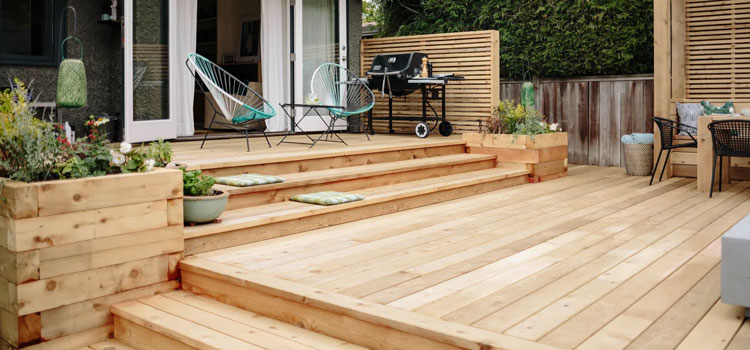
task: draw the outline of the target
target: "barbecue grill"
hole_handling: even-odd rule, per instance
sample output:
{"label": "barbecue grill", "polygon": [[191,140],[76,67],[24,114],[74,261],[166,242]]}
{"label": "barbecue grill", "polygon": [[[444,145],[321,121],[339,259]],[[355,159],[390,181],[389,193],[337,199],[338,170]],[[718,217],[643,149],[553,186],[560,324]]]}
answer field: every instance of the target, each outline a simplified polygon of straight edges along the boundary
{"label": "barbecue grill", "polygon": [[408,80],[420,76],[422,70],[421,65],[422,59],[428,55],[421,53],[414,52],[405,54],[388,54],[378,55],[374,58],[370,69],[367,73],[370,88],[374,90],[379,90],[384,94],[398,97],[407,95],[419,89],[421,85],[409,83]]}
{"label": "barbecue grill", "polygon": [[[447,121],[445,101],[446,86],[449,82],[464,79],[450,74],[432,76],[432,65],[428,63],[428,77],[423,77],[422,66],[422,60],[428,56],[423,53],[414,52],[402,54],[385,54],[375,56],[370,69],[367,73],[368,86],[373,90],[379,90],[383,95],[387,94],[389,98],[388,109],[388,117],[372,117],[372,110],[369,111],[368,126],[369,132],[374,134],[372,120],[388,120],[390,134],[396,133],[393,129],[393,121],[419,121],[415,128],[416,135],[423,138],[428,136],[431,130],[438,126],[441,135],[448,136],[452,134],[452,124]],[[399,97],[408,95],[421,89],[422,101],[422,117],[408,116],[393,116],[393,97]],[[442,117],[439,117],[436,111],[431,104],[429,100],[440,100],[442,108]],[[427,117],[427,108],[432,110],[433,116]],[[430,128],[427,121],[434,121],[435,125]]]}

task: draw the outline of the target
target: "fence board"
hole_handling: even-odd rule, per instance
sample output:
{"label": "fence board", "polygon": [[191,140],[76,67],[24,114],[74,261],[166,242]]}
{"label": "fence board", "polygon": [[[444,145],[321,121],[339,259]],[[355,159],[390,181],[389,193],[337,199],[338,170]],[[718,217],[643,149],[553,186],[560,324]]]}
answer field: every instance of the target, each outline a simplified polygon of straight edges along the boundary
{"label": "fence board", "polygon": [[[493,107],[500,95],[499,63],[499,31],[479,31],[470,32],[369,39],[361,40],[361,76],[365,74],[376,54],[420,52],[426,53],[433,64],[433,74],[452,73],[464,76],[467,80],[451,83],[447,88],[447,118],[452,123],[456,132],[478,131],[479,121],[490,115]],[[394,98],[394,116],[421,116],[421,93],[418,91],[402,98]],[[374,117],[388,117],[388,98],[376,92],[376,105],[372,112]],[[413,133],[415,122],[405,122],[393,121],[394,131]],[[388,121],[373,121],[373,127],[376,132],[388,132]],[[431,101],[439,116],[442,110],[439,101]],[[518,92],[520,97],[520,86]]]}
{"label": "fence board", "polygon": [[[649,76],[633,76],[631,77],[600,77],[571,79],[541,80],[536,83],[536,106],[547,118],[550,123],[559,123],[569,136],[569,160],[571,164],[583,164],[603,166],[624,166],[623,152],[619,138],[626,133],[653,133],[653,122],[654,94],[653,78]],[[520,98],[521,81],[502,81],[500,87],[500,99],[510,99],[518,102]]]}

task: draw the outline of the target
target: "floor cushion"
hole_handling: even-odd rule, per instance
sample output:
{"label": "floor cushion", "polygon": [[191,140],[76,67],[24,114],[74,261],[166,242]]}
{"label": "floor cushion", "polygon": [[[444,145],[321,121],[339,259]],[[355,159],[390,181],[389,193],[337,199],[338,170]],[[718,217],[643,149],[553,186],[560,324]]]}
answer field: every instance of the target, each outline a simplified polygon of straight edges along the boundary
{"label": "floor cushion", "polygon": [[363,200],[365,197],[361,195],[330,191],[323,191],[314,193],[293,195],[290,199],[294,201],[312,204],[325,205],[333,205],[346,203],[356,201]]}
{"label": "floor cushion", "polygon": [[[703,106],[699,103],[683,103],[677,102],[676,106],[678,117],[678,121],[683,124],[693,127],[697,130],[698,124],[698,117],[703,115]],[[689,134],[685,131],[680,131],[679,135],[687,136]]]}
{"label": "floor cushion", "polygon": [[244,174],[240,175],[237,175],[221,177],[216,177],[216,183],[233,186],[240,187],[244,187],[277,183],[283,182],[286,180],[280,177],[270,175],[248,174]]}

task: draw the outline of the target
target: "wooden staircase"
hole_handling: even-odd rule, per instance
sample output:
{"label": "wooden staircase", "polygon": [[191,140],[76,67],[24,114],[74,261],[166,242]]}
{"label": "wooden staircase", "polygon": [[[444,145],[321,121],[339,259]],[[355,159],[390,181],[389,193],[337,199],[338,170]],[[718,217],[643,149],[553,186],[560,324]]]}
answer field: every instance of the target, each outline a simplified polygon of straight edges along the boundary
{"label": "wooden staircase", "polygon": [[[216,186],[230,193],[228,208],[216,223],[186,227],[184,232],[186,256],[344,223],[436,203],[521,184],[528,181],[528,171],[522,170],[497,168],[496,155],[466,154],[463,141],[447,141],[437,143],[397,146],[392,145],[354,148],[305,153],[294,152],[280,156],[261,155],[257,158],[230,161],[218,160],[212,164],[200,164],[192,166],[210,174],[227,175],[230,170],[236,174],[246,172],[277,175],[286,179],[283,183],[246,187]],[[295,194],[315,192],[329,190],[358,193],[366,196],[365,200],[346,204],[327,207],[288,201]]]}
{"label": "wooden staircase", "polygon": [[[534,343],[472,328],[412,315],[396,309],[307,288],[290,282],[254,275],[192,255],[303,232],[496,190],[528,182],[528,171],[497,168],[496,156],[465,153],[465,146],[460,140],[418,145],[353,147],[342,150],[287,154],[283,157],[263,155],[245,160],[221,160],[192,166],[212,175],[255,173],[279,175],[285,178],[286,182],[245,188],[218,186],[230,193],[228,209],[216,223],[184,227],[186,260],[180,262],[183,290],[113,305],[115,339],[137,350],[200,349],[390,349],[550,349]],[[365,200],[334,206],[321,206],[288,201],[289,196],[323,190],[345,191],[365,195]]]}

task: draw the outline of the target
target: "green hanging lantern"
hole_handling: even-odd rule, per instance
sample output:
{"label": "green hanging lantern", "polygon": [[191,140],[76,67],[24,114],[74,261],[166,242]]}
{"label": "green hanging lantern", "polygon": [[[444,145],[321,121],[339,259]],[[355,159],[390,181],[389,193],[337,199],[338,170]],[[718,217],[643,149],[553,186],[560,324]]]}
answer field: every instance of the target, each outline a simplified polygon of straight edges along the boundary
{"label": "green hanging lantern", "polygon": [[[58,76],[57,95],[57,103],[58,107],[73,107],[71,108],[83,107],[87,105],[87,86],[85,68],[83,61],[83,46],[80,40],[74,37],[68,37],[62,41],[61,46],[63,60],[60,64]],[[65,58],[64,45],[70,39],[77,41],[81,48],[80,50],[81,58],[75,59]]]}
{"label": "green hanging lantern", "polygon": [[534,86],[532,82],[527,82],[522,83],[521,92],[521,105],[528,107],[533,107],[535,104],[535,97]]}

